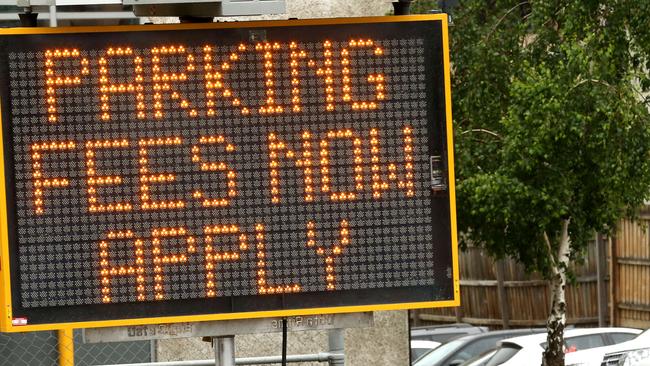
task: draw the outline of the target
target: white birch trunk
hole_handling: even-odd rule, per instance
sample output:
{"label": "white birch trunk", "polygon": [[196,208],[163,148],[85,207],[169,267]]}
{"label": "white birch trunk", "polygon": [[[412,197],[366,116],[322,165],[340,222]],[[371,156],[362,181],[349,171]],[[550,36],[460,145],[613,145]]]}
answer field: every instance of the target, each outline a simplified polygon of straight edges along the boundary
{"label": "white birch trunk", "polygon": [[566,323],[566,302],[565,297],[566,275],[566,270],[569,260],[570,237],[568,232],[569,220],[562,221],[562,231],[559,246],[555,258],[552,258],[553,266],[553,274],[551,279],[552,303],[549,315],[547,319],[547,348],[544,353],[543,357],[542,366],[564,366],[564,331]]}

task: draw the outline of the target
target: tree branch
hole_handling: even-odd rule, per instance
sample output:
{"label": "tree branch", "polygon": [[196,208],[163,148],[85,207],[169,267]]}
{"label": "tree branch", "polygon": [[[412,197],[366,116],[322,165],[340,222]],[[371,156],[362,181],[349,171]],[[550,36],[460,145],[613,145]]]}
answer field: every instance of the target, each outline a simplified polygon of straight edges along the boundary
{"label": "tree branch", "polygon": [[548,236],[546,231],[543,232],[544,239],[546,246],[546,248],[552,263],[552,269],[555,275],[561,271],[566,271],[566,268],[560,268],[561,265],[565,267],[568,265],[569,259],[568,255],[570,243],[570,239],[568,229],[570,222],[570,218],[568,219],[562,220],[562,230],[559,245],[557,249],[557,253],[553,250],[551,242]]}
{"label": "tree branch", "polygon": [[518,9],[518,8],[527,4],[528,4],[528,1],[522,1],[522,2],[516,5],[507,11],[495,24],[485,38],[486,43],[489,39],[490,39],[492,34],[494,33],[496,29],[505,18],[514,11]]}
{"label": "tree branch", "polygon": [[570,218],[562,221],[562,229],[561,240],[560,245],[558,249],[558,256],[559,264],[564,264],[562,265],[567,266],[569,261],[569,256],[570,238],[568,230],[568,227],[570,223]]}
{"label": "tree branch", "polygon": [[482,129],[478,128],[480,129],[472,129],[461,132],[461,135],[464,135],[470,133],[484,133],[493,136],[497,138],[502,139],[502,137],[498,134],[492,131],[486,129]]}
{"label": "tree branch", "polygon": [[556,261],[550,240],[545,230],[543,233],[543,234],[546,245],[547,251],[553,265],[553,267],[555,267],[557,262]]}
{"label": "tree branch", "polygon": [[569,92],[577,88],[582,85],[586,84],[587,83],[592,83],[602,85],[615,90],[616,88],[612,85],[604,81],[596,79],[584,79],[579,81],[569,89]]}
{"label": "tree branch", "polygon": [[[619,91],[617,87],[606,82],[601,80],[595,79],[583,79],[579,81],[568,90],[567,94],[580,86],[588,83],[592,83],[604,86],[610,89],[614,92],[618,92]],[[645,101],[648,97],[644,95],[644,93],[636,88],[632,81],[629,86],[633,92],[638,96],[640,101]]]}

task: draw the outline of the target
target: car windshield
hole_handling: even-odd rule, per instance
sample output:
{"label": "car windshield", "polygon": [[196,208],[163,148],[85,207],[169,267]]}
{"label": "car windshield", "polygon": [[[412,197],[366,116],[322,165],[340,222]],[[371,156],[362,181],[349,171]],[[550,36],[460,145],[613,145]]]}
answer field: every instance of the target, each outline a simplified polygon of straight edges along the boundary
{"label": "car windshield", "polygon": [[421,356],[430,351],[431,351],[431,348],[411,348],[411,359],[415,361],[416,360],[420,358]]}
{"label": "car windshield", "polygon": [[488,360],[493,356],[496,351],[496,349],[492,349],[484,352],[468,360],[464,363],[463,362],[462,366],[480,366],[485,365]]}
{"label": "car windshield", "polygon": [[459,339],[457,339],[441,345],[437,348],[426,354],[419,359],[415,362],[414,366],[429,366],[434,365],[439,362],[452,353],[460,347],[466,343],[466,341]]}
{"label": "car windshield", "polygon": [[513,357],[517,352],[522,349],[520,346],[513,344],[508,343],[504,343],[498,348],[493,356],[489,360],[486,364],[486,366],[494,366],[499,365],[507,361]]}

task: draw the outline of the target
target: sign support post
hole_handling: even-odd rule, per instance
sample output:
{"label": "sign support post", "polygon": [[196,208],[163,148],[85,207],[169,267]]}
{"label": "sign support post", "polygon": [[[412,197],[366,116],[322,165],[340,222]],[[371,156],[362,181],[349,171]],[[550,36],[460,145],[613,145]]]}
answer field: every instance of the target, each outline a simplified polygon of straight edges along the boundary
{"label": "sign support post", "polygon": [[[328,331],[328,345],[329,347],[328,351],[332,354],[344,354],[344,329],[333,329]],[[329,361],[329,366],[345,366],[345,358],[340,358],[332,357]]]}
{"label": "sign support post", "polygon": [[229,335],[231,336],[213,337],[212,342],[215,354],[215,366],[235,366],[235,348],[234,335]]}
{"label": "sign support post", "polygon": [[74,366],[74,334],[72,329],[63,329],[57,331],[58,339],[59,366]]}

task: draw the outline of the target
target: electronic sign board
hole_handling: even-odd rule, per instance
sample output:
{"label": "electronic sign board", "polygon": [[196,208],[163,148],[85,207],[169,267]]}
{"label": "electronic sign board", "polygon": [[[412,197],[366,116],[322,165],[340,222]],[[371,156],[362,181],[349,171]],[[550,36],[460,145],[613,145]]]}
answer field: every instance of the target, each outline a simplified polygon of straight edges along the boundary
{"label": "electronic sign board", "polygon": [[2,331],[40,330],[73,327],[93,327],[446,306],[459,304],[447,28],[446,15],[236,23],[0,30],[0,94],[3,166],[0,193]]}

